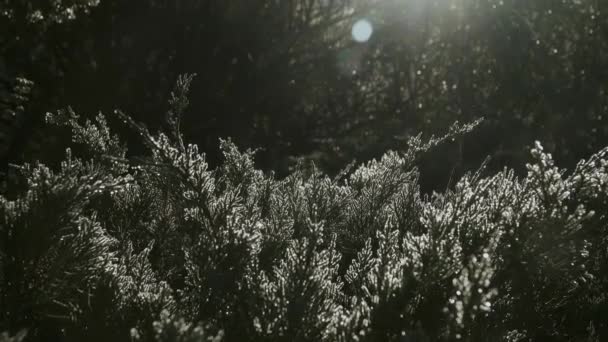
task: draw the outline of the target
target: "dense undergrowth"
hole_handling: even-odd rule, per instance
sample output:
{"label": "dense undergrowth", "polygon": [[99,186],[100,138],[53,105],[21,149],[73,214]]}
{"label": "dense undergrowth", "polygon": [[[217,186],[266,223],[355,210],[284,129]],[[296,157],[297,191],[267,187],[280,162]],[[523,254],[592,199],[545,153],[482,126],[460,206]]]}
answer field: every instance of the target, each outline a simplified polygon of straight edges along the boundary
{"label": "dense undergrowth", "polygon": [[446,136],[425,141],[413,137],[403,152],[387,152],[381,159],[348,169],[332,179],[310,165],[301,164],[291,175],[281,180],[254,168],[254,151],[241,151],[228,140],[220,142],[225,162],[211,170],[196,146],[183,143],[179,130],[189,79],[182,77],[172,97],[166,133],[151,134],[119,111],[115,114],[138,132],[151,151],[147,157],[127,158],[124,144],[111,132],[101,113],[95,122],[81,122],[71,110],[47,115],[50,123],[71,128],[79,153],[68,151],[60,167],[53,169],[41,164],[18,166],[24,181],[20,190],[0,197],[0,332],[0,341],[508,341],[608,341],[608,233],[608,148],[600,151],[568,172],[557,167],[539,143],[532,149],[527,177],[516,177],[510,169],[490,176],[483,169],[466,175],[443,193],[420,195],[416,163],[419,156],[437,144],[468,132],[474,125],[456,125]]}

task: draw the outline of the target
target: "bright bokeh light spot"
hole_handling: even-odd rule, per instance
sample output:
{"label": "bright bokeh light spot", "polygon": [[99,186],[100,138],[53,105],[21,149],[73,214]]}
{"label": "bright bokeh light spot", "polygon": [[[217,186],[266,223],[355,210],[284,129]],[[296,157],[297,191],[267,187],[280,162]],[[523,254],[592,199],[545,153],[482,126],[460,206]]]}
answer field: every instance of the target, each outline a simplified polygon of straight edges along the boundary
{"label": "bright bokeh light spot", "polygon": [[373,28],[370,22],[365,19],[361,19],[354,24],[352,28],[352,36],[354,40],[361,43],[366,42],[369,40],[373,32]]}

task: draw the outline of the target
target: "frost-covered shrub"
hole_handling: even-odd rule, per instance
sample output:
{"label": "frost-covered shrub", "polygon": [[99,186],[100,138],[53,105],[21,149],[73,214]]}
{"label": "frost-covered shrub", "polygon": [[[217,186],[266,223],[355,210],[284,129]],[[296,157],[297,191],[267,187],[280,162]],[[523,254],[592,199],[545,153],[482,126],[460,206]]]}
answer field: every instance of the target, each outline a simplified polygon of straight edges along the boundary
{"label": "frost-covered shrub", "polygon": [[27,186],[19,195],[0,199],[0,327],[2,340],[243,341],[599,341],[607,339],[608,247],[608,149],[600,151],[568,173],[558,168],[539,143],[532,150],[528,174],[518,179],[510,169],[490,176],[482,169],[466,175],[444,193],[420,194],[416,164],[418,156],[435,145],[469,131],[475,125],[456,125],[446,136],[425,141],[415,136],[403,152],[387,152],[382,158],[343,172],[333,180],[313,166],[301,165],[284,180],[254,169],[254,151],[241,151],[229,140],[219,142],[225,162],[212,170],[196,146],[185,143],[179,131],[179,118],[191,78],[181,77],[172,98],[167,133],[152,134],[120,112],[115,113],[140,135],[150,150],[149,156],[129,159],[119,138],[111,133],[103,115],[82,124],[70,109],[47,117],[51,123],[69,126],[83,156],[75,157],[70,150],[58,171],[42,165],[20,167]]}

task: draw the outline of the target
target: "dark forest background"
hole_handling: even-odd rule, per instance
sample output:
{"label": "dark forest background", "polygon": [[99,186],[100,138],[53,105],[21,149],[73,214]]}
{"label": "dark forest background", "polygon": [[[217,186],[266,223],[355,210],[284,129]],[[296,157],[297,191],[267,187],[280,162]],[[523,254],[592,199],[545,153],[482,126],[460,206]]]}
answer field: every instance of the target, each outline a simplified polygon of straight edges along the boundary
{"label": "dark forest background", "polygon": [[[607,107],[608,67],[608,21],[603,1],[483,0],[424,1],[420,0],[282,0],[229,1],[173,0],[89,0],[53,1],[1,0],[0,5],[0,95],[2,106],[0,153],[4,172],[8,161],[53,160],[61,156],[67,137],[66,132],[42,130],[45,113],[70,106],[84,118],[119,108],[155,131],[164,121],[168,95],[179,73],[196,73],[187,110],[181,126],[188,140],[198,144],[213,165],[219,159],[218,137],[232,137],[238,146],[259,147],[257,166],[285,174],[297,159],[310,159],[332,174],[354,159],[363,162],[389,149],[399,149],[408,137],[419,133],[442,134],[453,121],[468,122],[481,117],[486,119],[479,129],[460,141],[435,152],[423,161],[424,188],[443,188],[453,175],[479,165],[485,156],[492,155],[491,168],[515,167],[522,172],[528,149],[537,138],[562,166],[569,166],[608,143]],[[363,17],[372,23],[374,30],[370,40],[360,44],[351,38],[352,24]],[[133,153],[139,151],[135,141],[131,141]]]}

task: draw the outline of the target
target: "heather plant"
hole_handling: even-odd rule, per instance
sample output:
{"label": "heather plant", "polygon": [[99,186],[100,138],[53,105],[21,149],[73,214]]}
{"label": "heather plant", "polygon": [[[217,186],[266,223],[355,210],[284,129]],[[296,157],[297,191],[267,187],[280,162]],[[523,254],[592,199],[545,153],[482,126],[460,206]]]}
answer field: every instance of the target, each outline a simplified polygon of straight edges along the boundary
{"label": "heather plant", "polygon": [[70,109],[47,115],[48,123],[70,128],[74,144],[57,170],[41,164],[17,167],[26,184],[20,192],[0,197],[0,328],[2,341],[80,341],[84,340],[153,341],[600,341],[608,338],[608,328],[602,314],[607,312],[608,236],[606,229],[608,182],[608,148],[598,152],[569,172],[558,167],[539,142],[533,147],[526,177],[517,177],[511,169],[488,175],[483,166],[467,174],[442,193],[421,194],[419,186],[418,158],[438,144],[447,143],[474,129],[476,124],[455,124],[445,136],[423,140],[421,136],[412,137],[402,151],[388,151],[382,158],[347,168],[333,179],[311,164],[300,163],[289,176],[282,179],[255,169],[255,150],[242,151],[230,140],[219,141],[224,163],[212,169],[196,145],[185,142],[179,129],[191,77],[180,77],[171,97],[166,130],[155,134],[117,110],[114,115],[137,133],[148,148],[146,156],[132,157],[119,137],[111,132],[105,115],[84,122]]}

